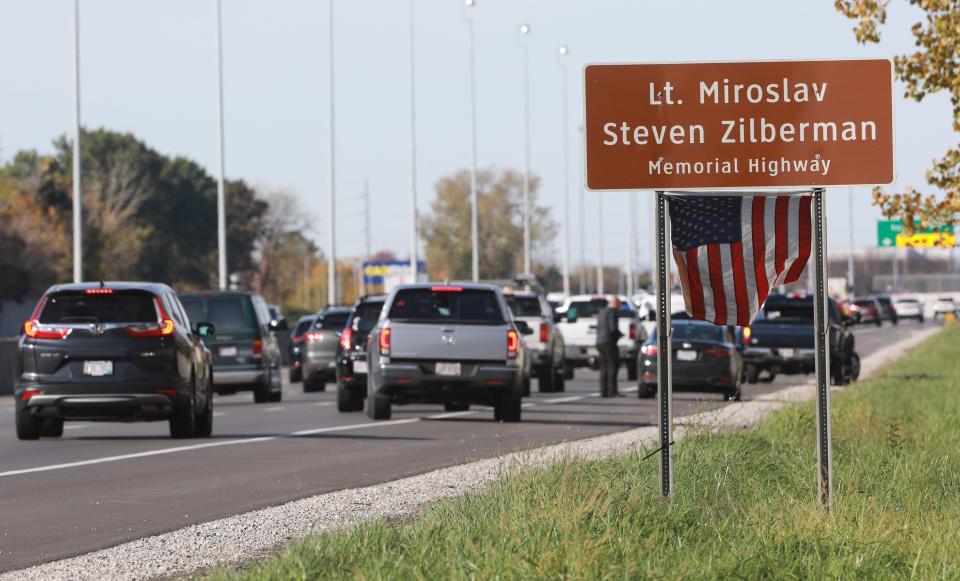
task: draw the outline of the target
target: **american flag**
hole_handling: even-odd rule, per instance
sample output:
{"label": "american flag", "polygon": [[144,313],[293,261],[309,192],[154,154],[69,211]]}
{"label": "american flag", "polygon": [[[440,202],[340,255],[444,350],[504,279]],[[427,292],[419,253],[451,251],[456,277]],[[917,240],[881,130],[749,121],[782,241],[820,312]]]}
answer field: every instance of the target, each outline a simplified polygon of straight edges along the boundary
{"label": "american flag", "polygon": [[669,198],[672,243],[687,312],[691,317],[719,324],[746,326],[753,320],[772,287],[798,280],[810,255],[811,243],[811,195],[795,196],[702,196],[674,195]]}

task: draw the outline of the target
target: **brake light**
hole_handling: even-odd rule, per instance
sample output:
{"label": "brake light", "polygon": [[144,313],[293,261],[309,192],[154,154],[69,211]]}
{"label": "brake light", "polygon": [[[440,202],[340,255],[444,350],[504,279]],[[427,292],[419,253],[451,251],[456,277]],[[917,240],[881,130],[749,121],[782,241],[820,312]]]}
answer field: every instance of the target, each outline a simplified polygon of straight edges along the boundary
{"label": "brake light", "polygon": [[131,325],[125,328],[126,333],[133,337],[152,337],[169,336],[173,334],[175,326],[173,320],[168,317],[162,305],[159,300],[155,298],[154,301],[158,316],[158,321],[155,323],[151,323]]}
{"label": "brake light", "polygon": [[388,356],[390,355],[392,335],[392,328],[386,327],[381,330],[379,337],[379,351],[382,356]]}
{"label": "brake light", "polygon": [[704,351],[706,354],[720,359],[725,359],[730,357],[730,354],[728,350],[720,347],[712,347]]}
{"label": "brake light", "polygon": [[65,339],[71,333],[72,329],[64,327],[54,327],[42,325],[35,320],[24,322],[24,331],[27,336],[38,339]]}
{"label": "brake light", "polygon": [[254,339],[252,345],[253,355],[261,355],[263,351],[263,343],[262,339]]}
{"label": "brake light", "polygon": [[629,339],[632,340],[636,340],[637,336],[637,327],[636,323],[631,323],[629,327]]}
{"label": "brake light", "polygon": [[507,354],[508,358],[512,359],[516,358],[519,350],[519,333],[515,330],[511,329],[507,331]]}
{"label": "brake light", "polygon": [[656,356],[658,353],[658,347],[655,345],[644,345],[641,349],[641,353],[646,356]]}
{"label": "brake light", "polygon": [[34,396],[43,394],[42,390],[35,388],[28,388],[22,393],[21,398],[22,401],[28,401]]}
{"label": "brake light", "polygon": [[430,288],[432,292],[459,292],[463,291],[463,287],[453,286],[435,286]]}
{"label": "brake light", "polygon": [[90,289],[85,289],[85,294],[98,295],[113,294],[113,289],[105,288],[92,288]]}
{"label": "brake light", "polygon": [[549,341],[549,327],[547,323],[541,323],[540,325],[539,338],[540,342],[545,343]]}
{"label": "brake light", "polygon": [[308,343],[318,343],[322,341],[324,337],[323,333],[312,332],[305,335],[305,341]]}
{"label": "brake light", "polygon": [[747,326],[743,328],[743,338],[744,342],[748,342],[752,336],[752,332],[751,327]]}
{"label": "brake light", "polygon": [[353,331],[351,327],[346,327],[341,333],[339,341],[341,348],[345,351],[349,351],[352,347],[352,337]]}

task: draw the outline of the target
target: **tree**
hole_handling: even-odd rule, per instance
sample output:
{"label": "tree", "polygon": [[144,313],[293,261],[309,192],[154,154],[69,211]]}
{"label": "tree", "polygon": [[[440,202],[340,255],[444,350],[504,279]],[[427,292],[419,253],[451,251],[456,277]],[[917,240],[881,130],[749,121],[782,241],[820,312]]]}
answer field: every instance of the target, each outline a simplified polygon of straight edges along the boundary
{"label": "tree", "polygon": [[[953,108],[953,129],[960,132],[960,8],[956,0],[908,0],[910,4],[924,11],[924,20],[913,25],[912,30],[918,49],[915,53],[896,56],[894,60],[896,76],[907,85],[905,97],[919,101],[929,94],[945,91],[949,92]],[[953,147],[927,171],[926,177],[928,184],[943,191],[944,196],[924,195],[909,185],[904,192],[885,194],[877,187],[873,193],[875,205],[880,207],[886,217],[902,217],[907,235],[917,226],[954,225],[960,212],[960,147]],[[864,44],[879,42],[880,28],[886,21],[886,11],[890,0],[835,0],[835,8],[849,18],[857,22],[854,31],[857,41]]]}
{"label": "tree", "polygon": [[[484,278],[505,278],[522,269],[523,235],[523,213],[522,175],[508,169],[498,174],[486,169],[478,174],[478,226],[480,275]],[[421,234],[426,244],[426,260],[433,279],[467,279],[471,277],[470,178],[468,171],[461,171],[454,175],[442,178],[435,186],[437,196],[431,206],[432,213],[422,217]],[[550,217],[549,209],[537,204],[539,178],[533,177],[530,186],[531,230],[531,249],[533,253],[545,249],[553,240],[557,227]]]}

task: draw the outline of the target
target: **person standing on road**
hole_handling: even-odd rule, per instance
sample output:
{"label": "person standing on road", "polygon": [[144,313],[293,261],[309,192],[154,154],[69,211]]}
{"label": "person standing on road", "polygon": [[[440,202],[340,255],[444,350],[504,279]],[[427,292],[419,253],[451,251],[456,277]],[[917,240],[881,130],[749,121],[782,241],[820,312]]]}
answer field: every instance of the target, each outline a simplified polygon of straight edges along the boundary
{"label": "person standing on road", "polygon": [[600,360],[600,389],[602,397],[616,397],[620,395],[618,391],[617,378],[619,367],[619,354],[617,342],[623,336],[619,329],[618,318],[621,304],[618,296],[610,296],[607,307],[601,308],[597,315],[596,343]]}

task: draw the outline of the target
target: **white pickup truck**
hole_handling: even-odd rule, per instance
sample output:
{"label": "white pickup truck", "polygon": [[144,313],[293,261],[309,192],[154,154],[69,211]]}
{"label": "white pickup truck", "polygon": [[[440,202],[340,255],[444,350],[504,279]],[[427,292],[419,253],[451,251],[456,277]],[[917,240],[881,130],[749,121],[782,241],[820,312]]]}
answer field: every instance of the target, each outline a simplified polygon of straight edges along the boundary
{"label": "white pickup truck", "polygon": [[[596,370],[599,366],[599,360],[596,342],[597,312],[609,303],[605,296],[583,295],[576,295],[568,298],[558,310],[559,326],[565,340],[565,377],[572,380],[575,367],[589,367]],[[621,361],[626,368],[630,380],[637,380],[637,357],[640,347],[647,337],[647,332],[640,323],[636,310],[627,297],[621,297],[621,307],[619,315],[619,325],[622,336],[618,343]]]}

